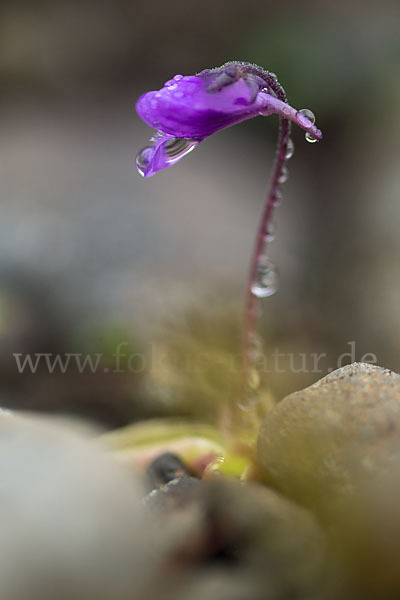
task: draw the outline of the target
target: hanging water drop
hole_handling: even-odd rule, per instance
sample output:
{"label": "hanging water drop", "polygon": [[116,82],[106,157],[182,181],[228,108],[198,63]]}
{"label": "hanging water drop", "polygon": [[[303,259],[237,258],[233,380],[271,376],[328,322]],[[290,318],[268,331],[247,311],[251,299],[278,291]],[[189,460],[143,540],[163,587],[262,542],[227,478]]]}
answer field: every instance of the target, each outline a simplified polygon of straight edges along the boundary
{"label": "hanging water drop", "polygon": [[282,200],[283,196],[282,192],[279,186],[278,186],[274,189],[273,194],[273,205],[276,207],[280,205]]}
{"label": "hanging water drop", "polygon": [[288,138],[285,157],[286,159],[290,159],[293,156],[294,152],[294,144],[291,138]]}
{"label": "hanging water drop", "polygon": [[259,395],[251,390],[251,386],[249,384],[250,393],[248,393],[242,398],[238,400],[238,406],[242,411],[247,412],[253,411],[257,406],[260,402],[260,398]]}
{"label": "hanging water drop", "polygon": [[279,174],[278,182],[281,184],[285,183],[288,179],[289,177],[289,173],[286,165],[283,165],[281,171],[280,176]]}
{"label": "hanging water drop", "polygon": [[313,136],[313,135],[308,132],[306,132],[305,135],[305,140],[310,143],[314,143],[318,142],[318,139]]}
{"label": "hanging water drop", "polygon": [[250,389],[254,391],[255,391],[259,388],[260,384],[260,375],[258,371],[255,367],[251,367],[247,375],[247,383]]}
{"label": "hanging water drop", "polygon": [[275,220],[271,218],[267,224],[264,236],[264,241],[267,242],[271,242],[275,239],[276,229],[276,224]]}
{"label": "hanging water drop", "polygon": [[258,298],[262,298],[270,296],[276,293],[278,289],[278,277],[274,264],[265,256],[261,256],[257,268],[256,276],[251,288],[252,293]]}
{"label": "hanging water drop", "polygon": [[260,337],[257,333],[253,333],[249,339],[248,350],[250,360],[254,363],[258,361],[262,358],[263,354],[263,343]]}
{"label": "hanging water drop", "polygon": [[165,160],[167,164],[176,162],[194,149],[199,143],[197,140],[186,138],[171,138],[164,143]]}
{"label": "hanging water drop", "polygon": [[154,153],[154,146],[146,146],[140,150],[136,157],[135,163],[137,171],[140,175],[144,177],[147,169],[151,163]]}

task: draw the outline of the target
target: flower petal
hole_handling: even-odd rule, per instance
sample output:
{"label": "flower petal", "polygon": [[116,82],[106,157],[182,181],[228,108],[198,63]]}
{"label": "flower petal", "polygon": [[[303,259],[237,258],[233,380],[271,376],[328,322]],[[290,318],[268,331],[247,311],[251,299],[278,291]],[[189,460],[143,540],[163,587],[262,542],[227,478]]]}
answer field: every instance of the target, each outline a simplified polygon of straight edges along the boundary
{"label": "flower petal", "polygon": [[166,83],[162,90],[149,92],[141,96],[138,101],[136,107],[139,116],[148,124],[154,128],[178,137],[189,137],[201,140],[217,131],[254,116],[267,109],[267,93],[254,94],[254,86],[250,86],[245,80],[241,78],[215,92],[206,91],[210,84],[210,79],[200,75],[196,76],[178,77]]}
{"label": "flower petal", "polygon": [[166,83],[162,89],[142,94],[136,105],[137,112],[144,121],[158,132],[149,145],[142,149],[137,156],[136,165],[140,174],[147,177],[175,163],[194,148],[205,138],[220,130],[259,115],[266,116],[274,114],[291,121],[306,131],[309,141],[322,139],[322,133],[306,116],[278,98],[264,79],[243,69],[244,63],[230,63],[220,68],[204,71],[194,76],[177,75]]}

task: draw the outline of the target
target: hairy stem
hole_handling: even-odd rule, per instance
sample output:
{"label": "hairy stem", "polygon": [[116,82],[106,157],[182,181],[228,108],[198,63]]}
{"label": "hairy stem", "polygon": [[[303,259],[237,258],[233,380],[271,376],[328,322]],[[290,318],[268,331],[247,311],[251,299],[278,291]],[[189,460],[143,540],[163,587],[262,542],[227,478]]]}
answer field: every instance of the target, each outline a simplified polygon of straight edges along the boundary
{"label": "hairy stem", "polygon": [[[256,281],[259,261],[266,248],[266,238],[273,216],[280,189],[279,179],[282,174],[283,167],[285,163],[291,126],[290,120],[279,115],[280,122],[278,142],[272,177],[267,195],[266,202],[258,230],[250,265],[248,281],[246,290],[245,311],[243,334],[243,350],[245,387],[244,392],[247,396],[248,388],[249,373],[251,366],[251,358],[252,346],[256,337],[256,330],[257,310],[260,299],[253,294],[252,288]],[[254,74],[260,77],[281,102],[286,103],[286,95],[284,90],[273,75],[253,65],[244,66],[246,72]]]}

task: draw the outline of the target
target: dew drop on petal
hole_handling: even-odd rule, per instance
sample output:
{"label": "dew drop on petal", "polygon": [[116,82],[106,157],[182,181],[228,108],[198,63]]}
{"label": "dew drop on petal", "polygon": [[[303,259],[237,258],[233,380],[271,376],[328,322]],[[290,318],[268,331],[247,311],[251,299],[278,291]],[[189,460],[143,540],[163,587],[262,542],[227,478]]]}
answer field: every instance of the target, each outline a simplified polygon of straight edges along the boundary
{"label": "dew drop on petal", "polygon": [[262,256],[259,261],[255,280],[252,284],[251,289],[252,293],[258,298],[262,298],[270,296],[276,293],[279,286],[277,273],[274,265],[267,256]]}
{"label": "dew drop on petal", "polygon": [[307,132],[305,134],[305,140],[310,143],[314,143],[318,142],[318,139],[314,137],[311,133]]}
{"label": "dew drop on petal", "polygon": [[163,148],[165,153],[165,160],[167,164],[173,164],[193,150],[199,143],[199,141],[194,139],[186,138],[171,138],[163,144]]}
{"label": "dew drop on petal", "polygon": [[179,74],[178,74],[174,76],[173,80],[175,81],[179,81],[183,79],[183,75]]}
{"label": "dew drop on petal", "polygon": [[311,110],[307,109],[300,109],[299,112],[303,117],[306,117],[313,125],[315,122],[315,116],[313,112]]}
{"label": "dew drop on petal", "polygon": [[152,160],[154,153],[154,146],[146,146],[139,151],[136,157],[135,163],[137,171],[141,176],[145,176],[145,173],[148,167]]}
{"label": "dew drop on petal", "polygon": [[161,133],[163,132],[156,130],[158,131],[155,131],[153,136],[150,138],[150,142],[152,142],[153,143],[149,145],[155,145],[158,140],[166,134]]}
{"label": "dew drop on petal", "polygon": [[311,129],[313,125],[314,121],[309,118],[306,115],[310,112],[312,116],[314,119],[314,116],[312,112],[307,109],[302,109],[296,113],[296,120],[299,126],[304,129]]}
{"label": "dew drop on petal", "polygon": [[289,176],[289,173],[286,165],[283,165],[281,172],[279,176],[278,181],[280,184],[284,183],[288,180]]}
{"label": "dew drop on petal", "polygon": [[287,142],[286,154],[284,158],[289,159],[293,156],[294,152],[294,144],[292,139],[290,137]]}

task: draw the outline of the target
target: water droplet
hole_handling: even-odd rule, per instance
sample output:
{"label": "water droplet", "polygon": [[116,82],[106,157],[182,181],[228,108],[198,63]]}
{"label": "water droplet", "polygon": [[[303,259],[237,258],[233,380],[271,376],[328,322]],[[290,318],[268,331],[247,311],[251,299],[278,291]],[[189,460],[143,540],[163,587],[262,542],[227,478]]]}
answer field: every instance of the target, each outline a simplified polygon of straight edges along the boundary
{"label": "water droplet", "polygon": [[169,80],[165,83],[165,87],[170,87],[174,85],[175,85],[175,81],[172,79],[170,80]]}
{"label": "water droplet", "polygon": [[304,129],[311,129],[314,123],[315,119],[315,117],[313,113],[307,109],[302,109],[296,113],[296,118],[298,125]]}
{"label": "water droplet", "polygon": [[260,401],[260,397],[256,394],[254,392],[250,392],[252,393],[246,394],[246,396],[238,401],[238,406],[241,410],[245,412],[249,412],[253,410],[259,403]]}
{"label": "water droplet", "polygon": [[259,388],[260,384],[260,375],[256,368],[252,367],[249,371],[247,375],[247,383],[251,390],[255,391]]}
{"label": "water droplet", "polygon": [[151,142],[153,143],[149,145],[155,145],[158,140],[162,137],[164,137],[165,133],[164,135],[161,131],[155,131],[153,135],[150,139],[150,143]]}
{"label": "water droplet", "polygon": [[318,142],[318,139],[313,136],[313,135],[308,132],[306,132],[305,135],[305,140],[310,143],[314,143]]}
{"label": "water droplet", "polygon": [[280,175],[278,179],[278,182],[281,184],[285,183],[288,180],[289,176],[288,170],[286,165],[283,165]]}
{"label": "water droplet", "polygon": [[276,270],[272,262],[266,256],[262,256],[259,261],[255,280],[251,286],[251,290],[254,295],[259,298],[262,298],[270,296],[276,293],[278,289],[278,278]]}
{"label": "water droplet", "polygon": [[193,150],[199,143],[199,141],[187,138],[171,138],[164,143],[165,158],[167,163],[171,163],[175,162]]}
{"label": "water droplet", "polygon": [[273,203],[275,207],[279,206],[281,204],[283,196],[281,189],[277,186],[274,190],[273,195]]}
{"label": "water droplet", "polygon": [[155,98],[160,98],[162,94],[159,92],[157,92],[154,94]]}
{"label": "water droplet", "polygon": [[136,157],[135,163],[138,173],[144,177],[146,170],[151,162],[154,152],[154,147],[150,146],[146,146],[140,150]]}
{"label": "water droplet", "polygon": [[184,93],[180,91],[178,91],[173,94],[174,98],[178,98],[178,99],[183,97],[184,95]]}
{"label": "water droplet", "polygon": [[249,341],[248,348],[249,357],[252,362],[256,362],[262,358],[263,352],[263,344],[259,334],[253,333]]}
{"label": "water droplet", "polygon": [[315,116],[313,112],[311,110],[307,109],[300,109],[299,113],[303,116],[306,117],[313,125],[315,122]]}
{"label": "water droplet", "polygon": [[183,79],[183,75],[179,74],[178,74],[174,76],[173,80],[175,81],[179,81]]}
{"label": "water droplet", "polygon": [[289,138],[287,142],[286,155],[285,154],[286,159],[289,159],[293,156],[294,152],[294,144],[291,138]]}
{"label": "water droplet", "polygon": [[266,229],[264,235],[264,241],[267,242],[271,242],[275,239],[276,229],[276,223],[275,221],[272,217],[268,222],[266,226]]}

